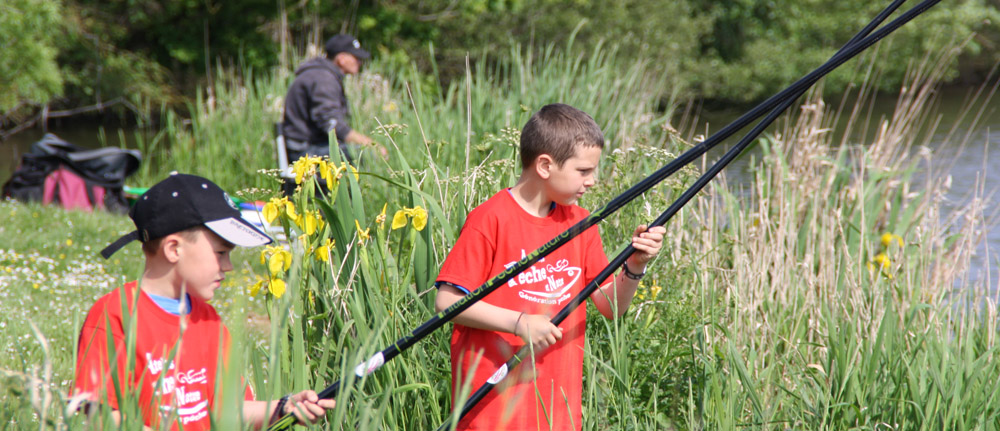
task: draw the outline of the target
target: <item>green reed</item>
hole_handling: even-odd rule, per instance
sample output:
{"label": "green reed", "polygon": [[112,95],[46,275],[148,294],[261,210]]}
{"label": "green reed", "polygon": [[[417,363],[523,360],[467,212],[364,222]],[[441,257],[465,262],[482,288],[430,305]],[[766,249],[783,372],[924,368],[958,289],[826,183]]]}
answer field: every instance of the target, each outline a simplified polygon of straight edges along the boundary
{"label": "green reed", "polygon": [[[935,76],[926,72],[904,93],[897,114],[871,141],[839,144],[827,131],[841,121],[819,100],[811,100],[760,144],[749,166],[755,178],[747,185],[729,185],[723,176],[670,221],[662,255],[653,261],[628,314],[612,322],[590,310],[584,384],[584,429],[997,429],[1000,403],[990,385],[1000,376],[996,363],[996,302],[960,283],[980,231],[989,227],[983,215],[984,199],[970,201],[958,226],[941,222],[943,175],[917,181],[920,172],[937,168],[929,154],[915,153]],[[536,54],[512,49],[510,59],[493,65],[478,60],[465,81],[442,88],[408,70],[390,70],[377,62],[347,81],[357,127],[391,148],[388,161],[363,148],[356,175],[338,159],[299,165],[312,172],[290,198],[296,217],[289,216],[285,202],[272,221],[285,240],[283,248],[242,250],[233,255],[237,267],[214,302],[233,334],[234,358],[220,384],[234,395],[248,382],[262,400],[344,379],[337,406],[319,429],[432,429],[452,412],[447,326],[364,379],[353,378],[354,367],[434,315],[432,280],[471,208],[517,180],[517,129],[543,103],[567,102],[592,114],[608,136],[598,184],[580,205],[595,209],[690,146],[656,108],[664,91],[641,63],[623,63],[610,47],[584,56],[551,47]],[[0,346],[9,350],[0,361],[5,396],[0,403],[1,429],[83,429],[86,417],[63,409],[70,385],[78,325],[94,298],[139,275],[139,247],[126,248],[110,262],[98,260],[95,251],[131,227],[126,219],[3,202],[0,211],[13,221],[0,227],[0,277],[5,281]],[[261,74],[222,72],[210,91],[192,105],[190,121],[169,113],[164,134],[147,141],[149,157],[138,180],[149,185],[174,169],[208,176],[236,195],[268,201],[278,196],[275,177],[257,172],[275,167],[271,125],[280,118],[281,98],[291,78],[287,70]],[[624,246],[635,225],[651,221],[692,182],[701,167],[688,167],[599,225],[609,256]],[[224,398],[215,417],[219,427],[238,428],[238,398]],[[326,191],[316,184],[323,168],[337,178]],[[63,321],[38,317],[52,306]],[[426,212],[426,226],[419,227],[417,205]],[[406,223],[392,228],[397,211]]]}
{"label": "green reed", "polygon": [[[693,378],[685,427],[696,429],[997,429],[1000,425],[1000,401],[990,387],[1000,374],[993,358],[999,352],[995,342],[996,300],[983,294],[985,286],[969,284],[964,278],[981,229],[990,229],[983,196],[973,195],[957,216],[961,222],[951,225],[941,213],[948,180],[928,150],[912,151],[928,132],[915,119],[922,118],[939,70],[930,67],[901,96],[892,120],[884,120],[872,143],[833,146],[831,109],[814,99],[778,135],[761,141],[761,160],[754,162],[754,182],[741,194],[717,186],[712,193],[722,198],[716,226],[724,222],[724,228],[711,230],[702,247],[709,252],[699,264],[708,281],[695,287],[702,297],[703,316],[711,316],[693,340],[692,359],[697,368]],[[920,182],[917,173],[929,173]]]}

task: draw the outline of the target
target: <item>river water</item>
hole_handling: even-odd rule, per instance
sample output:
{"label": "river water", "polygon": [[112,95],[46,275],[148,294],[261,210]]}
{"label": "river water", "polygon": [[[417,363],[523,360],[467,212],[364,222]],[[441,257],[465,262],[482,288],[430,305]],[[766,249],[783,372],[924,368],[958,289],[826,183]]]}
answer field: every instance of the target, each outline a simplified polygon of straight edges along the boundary
{"label": "river water", "polygon": [[[951,176],[951,188],[945,197],[944,210],[946,214],[968,204],[973,195],[990,199],[984,210],[986,219],[1000,219],[1000,159],[1000,95],[990,100],[972,97],[977,88],[945,88],[940,90],[927,118],[939,122],[933,133],[926,137],[926,146],[932,151],[931,166],[934,172],[917,173],[925,175],[937,174]],[[969,280],[992,297],[1000,293],[1000,228],[999,221],[985,227],[984,239],[977,249],[971,263]],[[869,142],[881,118],[890,118],[896,105],[896,96],[879,96],[870,105],[870,124],[865,135],[869,140],[858,139],[862,134],[857,126],[852,132],[852,142]],[[742,110],[700,112],[693,128],[706,137],[743,114]],[[750,183],[750,174],[748,166],[751,154],[760,154],[751,149],[725,169],[730,186]],[[717,159],[745,133],[752,127],[749,126],[723,144],[709,152],[709,160]],[[838,124],[834,131],[838,143],[843,132],[843,124]],[[777,122],[764,133],[777,129]],[[845,104],[849,109],[855,102],[849,101]]]}
{"label": "river water", "polygon": [[[977,186],[984,190],[986,197],[1000,188],[1000,123],[1000,98],[985,102],[970,104],[968,100],[973,89],[941,89],[930,118],[939,121],[937,130],[927,143],[933,152],[936,169],[953,162],[947,173],[952,179],[952,186],[946,204],[953,208],[965,205]],[[121,146],[125,136],[124,146],[130,146],[128,139],[135,133],[131,130],[119,133],[120,128],[110,127],[105,129],[89,124],[75,123],[50,130],[69,142],[88,148],[97,148],[103,146]],[[975,256],[970,277],[994,293],[997,289],[1000,263],[1000,228],[991,225]],[[16,167],[21,154],[27,151],[31,144],[41,138],[44,132],[39,129],[28,129],[0,143],[0,181],[6,181]],[[717,110],[708,112],[696,110],[698,120],[690,122],[690,129],[696,129],[706,136],[743,114],[743,110]],[[748,183],[747,161],[751,158],[744,155],[725,170],[731,184]],[[890,114],[895,105],[895,97],[878,97],[871,105],[871,119],[876,120]],[[743,135],[736,135],[709,153],[709,159],[717,158]],[[998,206],[994,203],[986,208],[987,216],[995,213]],[[981,110],[982,114],[977,122],[971,120]],[[962,117],[963,111],[971,111]],[[955,133],[948,135],[953,128]]]}

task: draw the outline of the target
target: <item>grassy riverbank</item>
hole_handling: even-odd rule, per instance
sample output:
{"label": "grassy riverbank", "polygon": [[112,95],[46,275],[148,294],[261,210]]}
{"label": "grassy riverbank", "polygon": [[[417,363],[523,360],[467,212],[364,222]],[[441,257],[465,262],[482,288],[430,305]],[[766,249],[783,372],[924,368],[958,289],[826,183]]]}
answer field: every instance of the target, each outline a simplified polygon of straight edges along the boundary
{"label": "grassy riverbank", "polygon": [[[999,377],[995,298],[982,297],[986,287],[963,284],[970,254],[989,225],[982,196],[973,196],[958,214],[941,214],[946,177],[915,175],[941,168],[933,155],[918,148],[928,130],[925,103],[936,78],[933,70],[915,79],[881,133],[866,142],[839,142],[828,131],[835,121],[861,121],[813,99],[759,143],[763,155],[749,163],[756,180],[746,188],[731,187],[720,177],[670,222],[663,253],[651,266],[630,312],[615,322],[590,313],[584,384],[584,429],[997,429],[1000,425],[1000,399],[992,388]],[[386,162],[364,153],[357,177],[346,167],[331,194],[317,197],[308,184],[291,199],[300,218],[278,217],[291,243],[292,266],[270,270],[260,263],[280,250],[242,250],[233,257],[237,267],[214,302],[233,331],[240,355],[233,368],[266,397],[306,388],[320,388],[343,376],[345,387],[325,429],[434,429],[450,412],[447,329],[435,333],[359,383],[351,378],[353,366],[433,316],[431,281],[470,209],[516,179],[517,130],[540,104],[563,100],[592,114],[608,136],[597,187],[580,204],[593,211],[690,146],[656,108],[660,91],[642,63],[622,64],[612,52],[599,53],[586,62],[554,51],[538,59],[514,52],[509,63],[479,72],[440,94],[429,94],[405,72],[372,67],[367,75],[349,81],[358,129],[370,130],[394,150]],[[85,419],[62,411],[72,375],[75,338],[85,310],[97,296],[138,275],[142,261],[134,245],[104,262],[96,251],[131,227],[126,218],[3,202],[0,211],[9,221],[0,226],[0,347],[4,397],[0,403],[0,429],[38,428],[81,429]],[[171,123],[162,136],[191,145],[146,146],[151,157],[138,178],[151,183],[173,169],[209,176],[237,195],[265,200],[275,195],[275,179],[256,170],[274,166],[269,134],[288,78],[279,71],[253,79],[219,80],[212,97],[197,105],[191,124]],[[650,221],[694,181],[701,164],[677,174],[600,224],[608,254],[616,253],[635,224]],[[233,401],[218,416],[224,426],[233,426]],[[402,227],[391,228],[397,210],[412,215]],[[417,205],[427,213],[426,226],[414,223]],[[320,259],[315,250],[329,246],[328,259]],[[323,220],[311,229],[305,219]],[[235,376],[223,384],[239,386]]]}

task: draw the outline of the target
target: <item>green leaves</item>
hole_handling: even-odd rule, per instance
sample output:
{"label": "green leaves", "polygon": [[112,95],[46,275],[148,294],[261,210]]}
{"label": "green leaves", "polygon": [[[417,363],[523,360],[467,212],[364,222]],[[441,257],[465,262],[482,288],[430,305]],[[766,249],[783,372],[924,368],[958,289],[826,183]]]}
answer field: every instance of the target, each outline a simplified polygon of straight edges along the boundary
{"label": "green leaves", "polygon": [[7,112],[22,103],[41,105],[62,94],[64,84],[56,59],[58,52],[56,43],[63,22],[60,15],[62,7],[59,2],[47,0],[11,0],[0,3],[0,44],[4,45],[0,53],[0,114]]}

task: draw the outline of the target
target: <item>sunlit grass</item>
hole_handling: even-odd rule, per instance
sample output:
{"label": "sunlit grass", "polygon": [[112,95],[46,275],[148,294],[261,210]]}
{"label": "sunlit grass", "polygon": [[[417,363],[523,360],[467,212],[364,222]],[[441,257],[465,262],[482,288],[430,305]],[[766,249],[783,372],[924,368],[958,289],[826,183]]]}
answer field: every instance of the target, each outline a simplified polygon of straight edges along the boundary
{"label": "sunlit grass", "polygon": [[[1000,399],[991,388],[998,378],[995,301],[961,284],[972,251],[988,223],[985,197],[974,195],[950,224],[941,212],[944,178],[914,182],[915,172],[939,168],[929,151],[915,151],[924,130],[916,126],[935,77],[932,73],[914,83],[918,99],[901,98],[899,113],[869,143],[836,143],[827,132],[837,120],[823,103],[813,99],[760,144],[760,155],[749,163],[754,181],[740,190],[719,178],[670,222],[661,256],[652,263],[629,313],[611,322],[591,310],[585,356],[584,429],[1000,429]],[[597,186],[580,203],[595,210],[691,145],[670,127],[641,64],[619,64],[611,51],[586,62],[555,51],[540,59],[515,51],[509,63],[470,73],[470,81],[441,90],[409,83],[407,71],[385,71],[377,63],[363,76],[349,80],[357,125],[394,149],[387,162],[364,155],[356,176],[347,168],[326,193],[307,174],[293,197],[294,218],[284,206],[270,214],[288,241],[269,251],[240,249],[232,256],[236,268],[212,302],[232,331],[237,350],[226,388],[250,382],[262,398],[344,381],[337,405],[322,429],[434,429],[451,413],[447,326],[358,383],[353,376],[354,367],[434,315],[432,280],[471,208],[517,179],[517,129],[540,104],[562,100],[591,113],[608,135]],[[142,260],[138,246],[128,246],[106,262],[96,252],[133,227],[127,218],[3,202],[0,211],[7,221],[0,228],[0,366],[6,395],[0,403],[1,429],[37,428],[43,414],[51,429],[82,429],[82,415],[63,414],[60,403],[69,391],[75,342],[84,313],[97,297],[140,275]],[[256,170],[273,167],[269,133],[288,77],[277,72],[244,81],[219,79],[212,98],[198,102],[192,124],[172,123],[165,132],[186,143],[154,157],[137,179],[150,183],[174,169],[209,176],[236,195],[265,200],[276,195],[275,179]],[[635,225],[653,220],[692,182],[700,167],[687,167],[599,225],[609,255],[621,249]],[[228,400],[216,419],[236,428],[238,400]],[[254,297],[251,286],[282,280],[283,290],[262,286]],[[49,393],[55,401],[46,404],[33,394]],[[410,215],[393,229],[393,214]],[[274,255],[282,255],[280,265],[268,266]]]}

